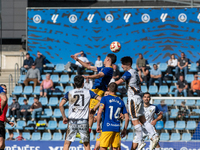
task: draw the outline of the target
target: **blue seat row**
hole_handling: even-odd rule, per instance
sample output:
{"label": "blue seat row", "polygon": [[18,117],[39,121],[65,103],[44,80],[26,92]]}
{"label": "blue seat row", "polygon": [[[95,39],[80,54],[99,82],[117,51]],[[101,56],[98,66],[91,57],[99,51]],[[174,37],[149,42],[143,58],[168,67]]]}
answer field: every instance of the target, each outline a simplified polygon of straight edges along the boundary
{"label": "blue seat row", "polygon": [[191,139],[191,134],[189,133],[184,133],[182,134],[182,138],[179,137],[181,137],[180,134],[181,133],[173,133],[171,134],[171,138],[170,140],[169,136],[170,138],[169,133],[161,133],[160,137],[160,141],[181,141],[179,140],[184,141],[190,141]]}
{"label": "blue seat row", "polygon": [[[186,100],[178,99],[166,99],[165,101],[165,105],[166,104],[169,106],[173,106],[171,105],[177,106],[181,106],[181,102],[184,101],[187,103],[184,105],[189,106],[200,106],[200,100],[189,100],[189,99],[185,101]],[[156,105],[160,104],[161,100],[162,99],[155,99],[153,103],[155,105]]]}

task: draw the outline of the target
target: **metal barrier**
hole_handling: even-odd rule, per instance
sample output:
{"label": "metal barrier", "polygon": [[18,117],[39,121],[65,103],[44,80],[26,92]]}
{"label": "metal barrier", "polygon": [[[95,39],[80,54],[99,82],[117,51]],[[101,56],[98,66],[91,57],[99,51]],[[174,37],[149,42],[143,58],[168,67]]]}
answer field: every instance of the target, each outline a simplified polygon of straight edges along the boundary
{"label": "metal barrier", "polygon": [[24,60],[24,52],[21,52],[20,57],[20,67],[22,67]]}
{"label": "metal barrier", "polygon": [[11,73],[9,76],[9,95],[10,97],[12,93],[11,92],[13,88],[13,77]]}
{"label": "metal barrier", "polygon": [[15,85],[17,85],[17,82],[19,78],[19,67],[18,63],[15,63]]}

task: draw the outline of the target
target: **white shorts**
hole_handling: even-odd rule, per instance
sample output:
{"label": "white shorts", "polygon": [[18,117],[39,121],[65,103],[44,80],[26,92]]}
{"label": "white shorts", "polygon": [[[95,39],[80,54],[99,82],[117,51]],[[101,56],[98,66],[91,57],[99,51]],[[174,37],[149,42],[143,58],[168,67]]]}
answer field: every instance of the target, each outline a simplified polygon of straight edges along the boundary
{"label": "white shorts", "polygon": [[139,117],[144,115],[144,110],[143,101],[141,97],[142,96],[137,95],[135,95],[131,97],[128,97],[128,105],[129,113],[132,121],[133,120],[137,120]]}
{"label": "white shorts", "polygon": [[82,139],[83,143],[86,142],[88,142],[90,141],[90,137],[89,130],[88,120],[69,120],[68,128],[67,131],[67,135],[66,140],[69,141],[74,142],[75,138],[76,138],[76,134],[79,133],[81,137],[81,141]]}
{"label": "white shorts", "polygon": [[[148,134],[147,130],[143,127],[142,126],[142,130],[143,142],[145,139],[148,135]],[[139,143],[140,142],[137,137],[136,134],[133,139],[133,143]]]}

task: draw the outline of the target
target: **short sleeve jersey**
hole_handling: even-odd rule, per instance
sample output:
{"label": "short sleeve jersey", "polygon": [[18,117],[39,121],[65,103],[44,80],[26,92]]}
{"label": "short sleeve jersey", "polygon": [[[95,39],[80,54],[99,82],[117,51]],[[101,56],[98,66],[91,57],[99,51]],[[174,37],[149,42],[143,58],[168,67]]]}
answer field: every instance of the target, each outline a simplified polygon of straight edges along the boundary
{"label": "short sleeve jersey", "polygon": [[[6,115],[8,108],[8,103],[3,110],[3,112],[0,116],[0,121],[1,121],[5,122],[6,120]],[[5,93],[4,89],[0,86],[0,93]],[[1,107],[1,97],[0,99],[0,109]]]}
{"label": "short sleeve jersey", "polygon": [[82,89],[74,89],[68,92],[64,95],[64,99],[69,101],[69,105],[68,118],[71,119],[88,119],[89,113],[89,106],[90,100],[91,98],[95,98],[99,95],[97,95],[93,92],[89,90],[84,89],[80,88]]}
{"label": "short sleeve jersey", "polygon": [[104,73],[104,77],[103,77],[96,79],[95,80],[94,84],[92,89],[96,89],[97,88],[101,90],[106,91],[107,89],[107,87],[112,77],[113,73],[113,68],[111,67],[97,67],[97,71],[98,73],[102,72]]}
{"label": "short sleeve jersey", "polygon": [[156,106],[151,104],[147,107],[144,107],[144,113],[146,120],[150,123],[154,120],[154,116],[155,114],[158,115],[162,112],[157,108],[159,107]]}
{"label": "short sleeve jersey", "polygon": [[185,88],[186,85],[188,85],[187,81],[185,80],[182,81],[178,80],[177,85],[179,85],[179,89],[180,87],[181,89]]}
{"label": "short sleeve jersey", "polygon": [[107,96],[102,97],[100,107],[103,108],[104,108],[104,120],[102,126],[102,130],[103,132],[107,131],[116,132],[120,132],[120,113],[125,114],[127,113],[127,111],[124,103],[120,98],[116,96],[109,95]]}

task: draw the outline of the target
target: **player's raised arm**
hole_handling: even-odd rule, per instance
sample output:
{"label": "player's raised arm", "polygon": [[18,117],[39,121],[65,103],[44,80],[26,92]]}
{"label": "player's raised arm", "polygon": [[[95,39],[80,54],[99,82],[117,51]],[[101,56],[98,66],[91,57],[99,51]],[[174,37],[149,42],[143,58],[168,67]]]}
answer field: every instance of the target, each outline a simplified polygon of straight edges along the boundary
{"label": "player's raised arm", "polygon": [[102,77],[104,77],[104,73],[102,72],[99,73],[94,75],[83,76],[85,75],[82,76],[86,79],[98,79]]}

